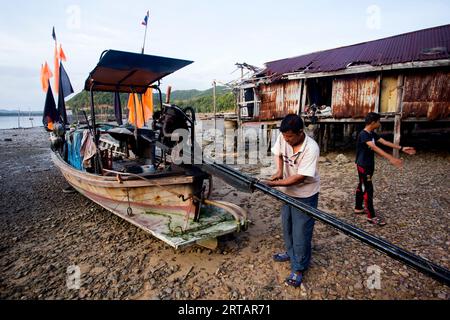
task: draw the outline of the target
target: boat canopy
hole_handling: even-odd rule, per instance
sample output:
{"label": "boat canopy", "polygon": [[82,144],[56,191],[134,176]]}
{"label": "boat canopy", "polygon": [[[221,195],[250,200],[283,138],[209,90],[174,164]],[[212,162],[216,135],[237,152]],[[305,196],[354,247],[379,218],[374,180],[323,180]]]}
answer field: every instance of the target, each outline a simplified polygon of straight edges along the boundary
{"label": "boat canopy", "polygon": [[141,54],[112,50],[108,50],[103,52],[97,65],[90,73],[88,78],[85,83],[85,90],[102,91],[108,92],[139,93],[144,93],[150,85],[168,75],[194,62],[193,61],[183,60],[157,56]]}

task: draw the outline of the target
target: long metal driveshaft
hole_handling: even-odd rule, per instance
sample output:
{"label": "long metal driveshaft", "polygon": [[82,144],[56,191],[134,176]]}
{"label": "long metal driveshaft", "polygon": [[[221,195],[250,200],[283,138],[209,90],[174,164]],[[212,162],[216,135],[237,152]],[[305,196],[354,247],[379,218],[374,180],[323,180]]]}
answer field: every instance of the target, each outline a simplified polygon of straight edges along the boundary
{"label": "long metal driveshaft", "polygon": [[393,258],[406,264],[448,286],[450,286],[450,271],[447,269],[417,255],[401,248],[383,239],[370,234],[327,213],[304,204],[298,200],[260,182],[256,179],[248,176],[223,164],[216,164],[211,160],[203,159],[202,170],[221,178],[227,183],[242,191],[251,192],[258,190],[294,207],[299,210],[347,235],[352,237],[372,247]]}

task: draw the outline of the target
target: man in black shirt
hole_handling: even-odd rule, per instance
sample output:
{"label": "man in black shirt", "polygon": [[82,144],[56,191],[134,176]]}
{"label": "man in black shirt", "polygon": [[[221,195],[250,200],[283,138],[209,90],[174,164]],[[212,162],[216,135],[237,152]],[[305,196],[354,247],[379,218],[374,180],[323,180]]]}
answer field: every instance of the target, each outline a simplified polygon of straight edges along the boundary
{"label": "man in black shirt", "polygon": [[[371,223],[382,226],[387,223],[382,218],[376,215],[373,206],[373,188],[372,179],[375,165],[374,160],[374,154],[376,153],[385,158],[397,168],[402,168],[403,161],[392,156],[384,151],[376,145],[377,142],[394,149],[397,149],[411,155],[415,154],[415,149],[411,147],[404,147],[394,144],[379,137],[374,130],[380,127],[380,115],[371,111],[365,118],[365,128],[359,133],[357,141],[356,161],[359,179],[359,183],[356,192],[355,214],[360,214],[367,213],[368,221]],[[365,208],[363,210],[363,202]]]}

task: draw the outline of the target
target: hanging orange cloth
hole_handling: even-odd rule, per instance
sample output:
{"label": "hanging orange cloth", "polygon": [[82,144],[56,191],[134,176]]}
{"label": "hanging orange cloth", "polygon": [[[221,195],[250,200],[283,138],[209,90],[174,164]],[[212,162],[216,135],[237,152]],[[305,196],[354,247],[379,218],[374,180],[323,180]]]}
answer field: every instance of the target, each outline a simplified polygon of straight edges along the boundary
{"label": "hanging orange cloth", "polygon": [[130,124],[137,126],[137,128],[142,128],[144,125],[144,117],[142,105],[139,99],[138,94],[131,94],[130,93],[128,102],[129,116],[128,120]]}
{"label": "hanging orange cloth", "polygon": [[142,95],[142,99],[144,112],[144,118],[145,122],[149,121],[149,119],[151,119],[153,115],[153,90],[152,88],[148,88],[146,92]]}

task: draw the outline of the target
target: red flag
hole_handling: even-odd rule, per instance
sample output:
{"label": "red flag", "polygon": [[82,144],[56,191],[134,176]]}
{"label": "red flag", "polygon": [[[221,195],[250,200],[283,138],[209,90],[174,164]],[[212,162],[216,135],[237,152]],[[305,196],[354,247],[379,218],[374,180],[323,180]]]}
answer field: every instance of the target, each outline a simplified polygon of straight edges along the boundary
{"label": "red flag", "polygon": [[46,91],[47,93],[49,80],[52,76],[53,78],[53,75],[49,67],[47,62],[46,61],[44,65],[41,65],[41,82],[42,88],[45,93]]}
{"label": "red flag", "polygon": [[40,75],[41,85],[44,92],[47,92],[45,91],[49,88],[46,88],[45,77],[44,70],[44,66],[45,65],[41,64],[41,68]]}
{"label": "red flag", "polygon": [[66,62],[67,59],[65,54],[62,48],[61,43],[59,47],[59,52],[58,56],[60,60]]}

